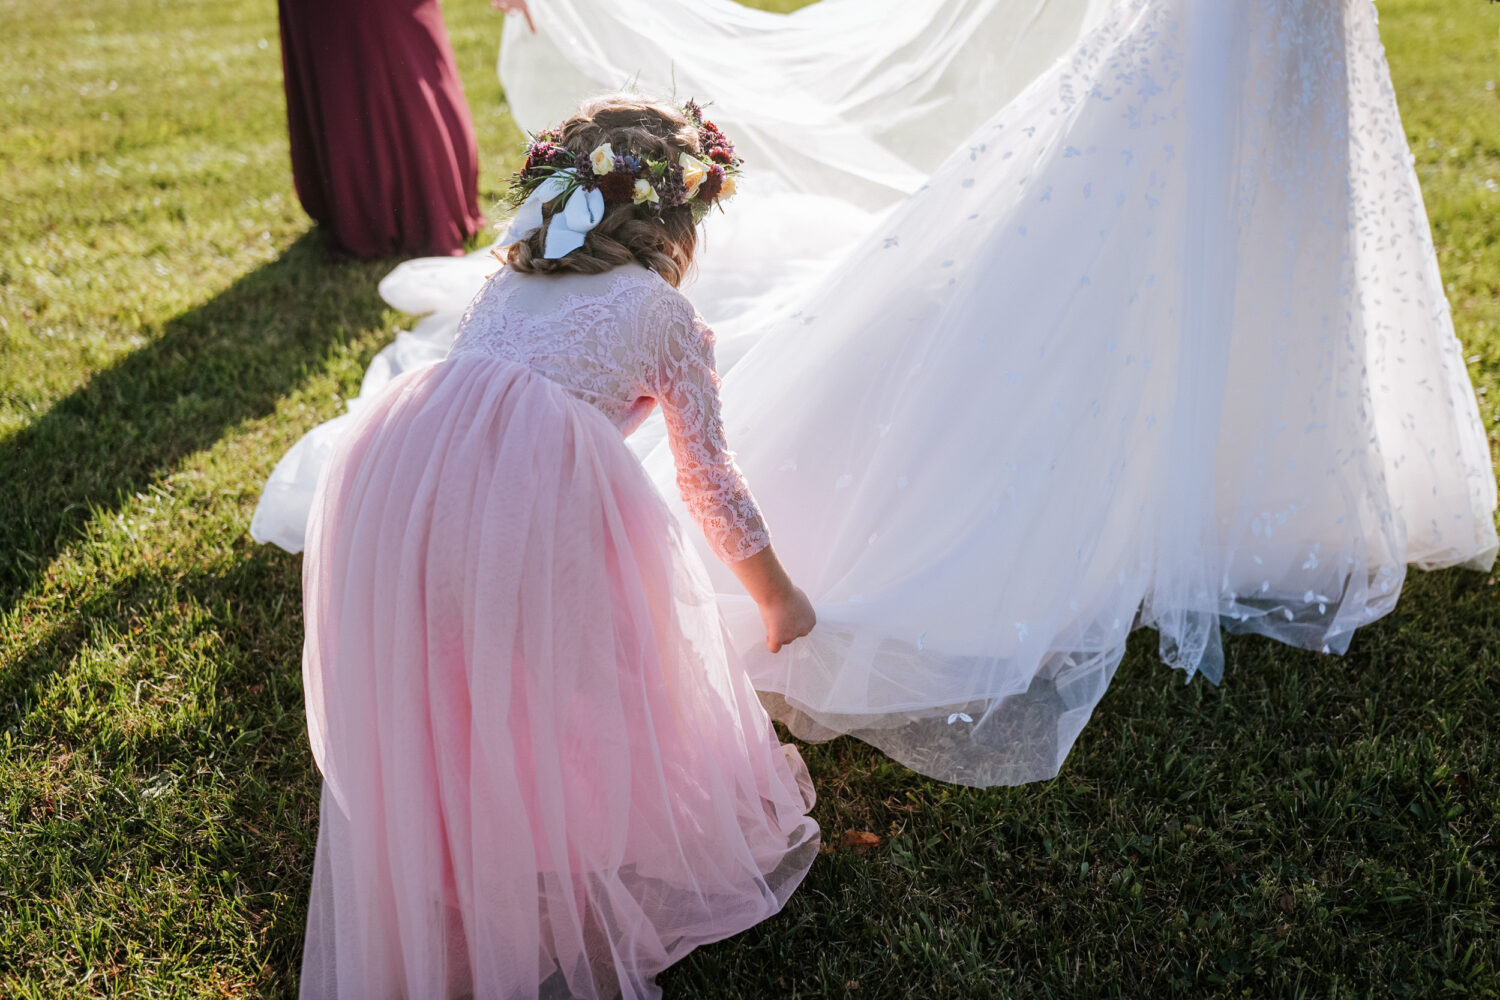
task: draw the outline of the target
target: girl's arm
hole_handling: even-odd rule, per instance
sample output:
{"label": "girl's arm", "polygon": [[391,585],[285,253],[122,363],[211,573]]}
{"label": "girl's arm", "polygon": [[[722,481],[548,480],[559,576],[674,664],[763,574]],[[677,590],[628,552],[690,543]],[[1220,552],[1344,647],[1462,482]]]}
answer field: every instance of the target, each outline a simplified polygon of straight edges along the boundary
{"label": "girl's arm", "polygon": [[711,332],[681,296],[665,295],[646,321],[661,334],[661,348],[650,375],[652,394],[663,408],[681,496],[718,558],[730,567],[760,609],[765,626],[767,647],[772,652],[811,631],[817,620],[806,595],[794,585],[771,547],[764,519],[729,451],[723,430]]}

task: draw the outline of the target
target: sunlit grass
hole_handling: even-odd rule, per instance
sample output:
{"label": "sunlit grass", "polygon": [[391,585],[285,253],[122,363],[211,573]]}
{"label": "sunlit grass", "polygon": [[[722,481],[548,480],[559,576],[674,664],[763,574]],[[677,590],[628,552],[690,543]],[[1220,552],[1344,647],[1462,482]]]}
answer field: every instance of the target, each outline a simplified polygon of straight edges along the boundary
{"label": "sunlit grass", "polygon": [[[317,781],[301,718],[299,559],[251,544],[245,532],[264,475],[301,432],[340,411],[370,358],[400,323],[373,291],[388,265],[326,261],[290,188],[274,5],[239,0],[0,1],[0,384],[0,997],[293,997],[315,832]],[[1487,576],[1452,572],[1414,577],[1397,613],[1360,634],[1347,658],[1318,658],[1253,638],[1229,643],[1226,686],[1187,685],[1156,662],[1151,636],[1141,636],[1059,780],[1018,789],[974,791],[926,782],[851,740],[807,749],[830,844],[848,829],[886,837],[873,853],[828,852],[783,915],[730,941],[701,950],[665,977],[669,997],[1493,996],[1500,992],[1496,832],[1500,822],[1500,592]],[[1500,6],[1462,0],[1382,0],[1383,26],[1455,313],[1492,435],[1500,418],[1500,183]],[[493,70],[499,20],[482,0],[450,0],[445,11],[475,116],[487,202],[497,196],[520,141]]]}

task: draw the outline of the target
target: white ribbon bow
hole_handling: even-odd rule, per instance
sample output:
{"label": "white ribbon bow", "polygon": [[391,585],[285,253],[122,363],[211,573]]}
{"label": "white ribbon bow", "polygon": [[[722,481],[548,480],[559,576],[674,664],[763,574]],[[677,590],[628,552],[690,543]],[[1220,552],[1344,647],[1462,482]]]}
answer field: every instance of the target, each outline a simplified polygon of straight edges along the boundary
{"label": "white ribbon bow", "polygon": [[[582,187],[576,187],[560,212],[555,212],[548,223],[543,255],[544,259],[558,259],[582,246],[586,235],[602,221],[606,204],[599,189],[585,191]],[[543,206],[562,195],[570,185],[576,182],[577,174],[573,168],[566,168],[555,173],[540,184],[519,208],[500,246],[507,247],[527,238],[543,226]]]}

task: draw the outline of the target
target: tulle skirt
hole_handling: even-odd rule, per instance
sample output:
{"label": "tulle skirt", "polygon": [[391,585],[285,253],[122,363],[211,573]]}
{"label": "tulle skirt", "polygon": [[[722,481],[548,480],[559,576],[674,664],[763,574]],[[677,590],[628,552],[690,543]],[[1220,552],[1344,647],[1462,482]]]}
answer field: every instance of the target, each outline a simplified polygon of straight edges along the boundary
{"label": "tulle skirt", "polygon": [[507,361],[463,358],[407,373],[359,412],[332,452],[313,503],[304,572],[307,635],[304,668],[310,739],[325,781],[301,990],[304,997],[381,998],[652,997],[654,975],[698,945],[734,934],[779,911],[817,853],[811,786],[796,749],[781,746],[742,669],[726,652],[721,620],[702,565],[613,424],[551,382]]}

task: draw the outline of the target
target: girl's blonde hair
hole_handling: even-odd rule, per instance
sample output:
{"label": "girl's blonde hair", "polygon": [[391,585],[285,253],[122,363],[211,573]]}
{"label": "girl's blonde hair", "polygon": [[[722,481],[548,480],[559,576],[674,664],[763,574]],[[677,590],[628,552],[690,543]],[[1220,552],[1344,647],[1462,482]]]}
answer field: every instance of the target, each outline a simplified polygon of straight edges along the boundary
{"label": "girl's blonde hair", "polygon": [[[585,236],[583,247],[555,260],[542,256],[547,225],[505,250],[505,263],[521,273],[574,273],[597,274],[634,261],[655,272],[674,287],[680,286],[691,268],[697,240],[692,209],[686,205],[663,209],[647,219],[629,202],[608,204],[602,221]],[[680,110],[638,95],[617,93],[588,100],[560,126],[561,143],[583,163],[601,143],[609,143],[616,152],[628,151],[643,157],[676,162],[681,153],[701,156],[699,133]],[[548,221],[560,203],[544,207],[543,218]]]}

